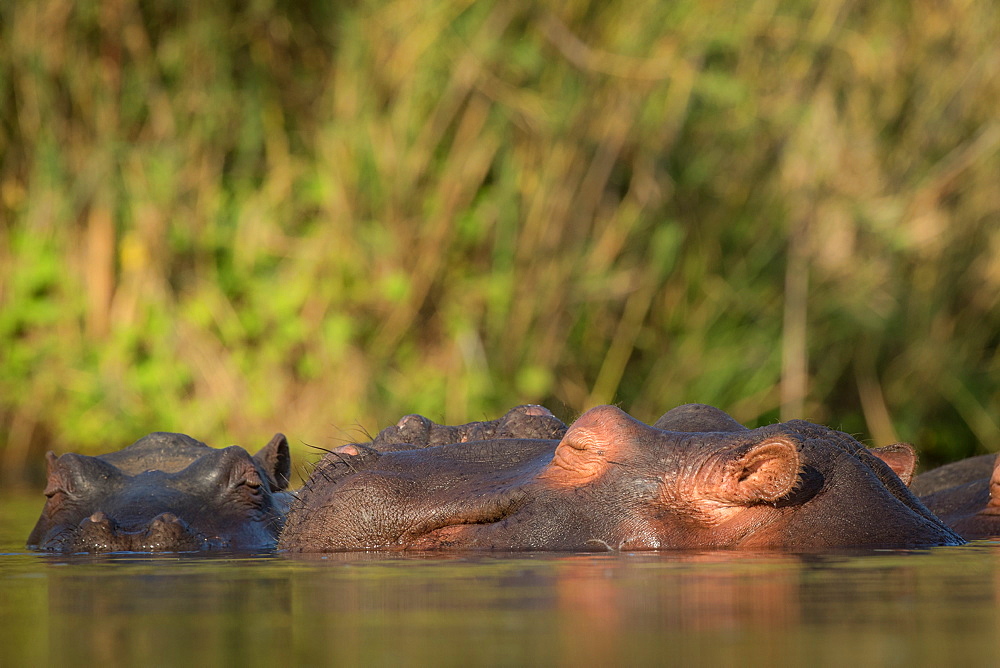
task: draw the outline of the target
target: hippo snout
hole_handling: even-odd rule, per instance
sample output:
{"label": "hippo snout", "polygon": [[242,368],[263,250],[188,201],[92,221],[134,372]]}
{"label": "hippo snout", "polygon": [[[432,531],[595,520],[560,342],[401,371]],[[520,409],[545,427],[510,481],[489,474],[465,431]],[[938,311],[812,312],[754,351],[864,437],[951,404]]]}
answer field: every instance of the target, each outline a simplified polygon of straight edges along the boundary
{"label": "hippo snout", "polygon": [[166,512],[154,518],[147,529],[141,533],[140,545],[135,550],[140,551],[163,551],[167,550],[180,551],[199,550],[204,546],[205,540],[194,533],[188,524],[172,513]]}
{"label": "hippo snout", "polygon": [[89,552],[103,552],[112,551],[120,548],[115,547],[115,537],[117,533],[117,526],[105,513],[98,511],[80,521],[78,534],[74,542],[78,551]]}
{"label": "hippo snout", "polygon": [[167,511],[155,517],[145,526],[136,527],[130,530],[123,529],[115,520],[101,511],[97,511],[80,522],[73,544],[73,551],[98,553],[103,552],[126,551],[146,552],[167,550],[174,551],[190,551],[203,549],[207,541],[192,531],[188,524],[174,514]]}

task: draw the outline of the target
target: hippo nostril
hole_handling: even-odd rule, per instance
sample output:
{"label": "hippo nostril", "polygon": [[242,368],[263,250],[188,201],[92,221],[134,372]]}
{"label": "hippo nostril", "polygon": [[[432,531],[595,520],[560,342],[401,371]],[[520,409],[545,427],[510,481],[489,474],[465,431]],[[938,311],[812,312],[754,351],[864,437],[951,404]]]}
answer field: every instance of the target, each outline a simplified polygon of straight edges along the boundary
{"label": "hippo nostril", "polygon": [[86,552],[107,552],[115,549],[120,535],[116,523],[103,512],[97,511],[82,520],[79,525],[79,530],[73,537],[73,551]]}
{"label": "hippo nostril", "polygon": [[[118,529],[115,521],[107,516],[103,511],[97,511],[92,514],[81,521],[79,525],[82,529],[89,530],[95,530],[114,531]],[[89,527],[93,529],[88,529]]]}
{"label": "hippo nostril", "polygon": [[138,549],[142,551],[159,551],[168,550],[185,551],[202,549],[205,539],[191,529],[188,524],[173,513],[165,512],[154,518],[143,533],[137,537]]}

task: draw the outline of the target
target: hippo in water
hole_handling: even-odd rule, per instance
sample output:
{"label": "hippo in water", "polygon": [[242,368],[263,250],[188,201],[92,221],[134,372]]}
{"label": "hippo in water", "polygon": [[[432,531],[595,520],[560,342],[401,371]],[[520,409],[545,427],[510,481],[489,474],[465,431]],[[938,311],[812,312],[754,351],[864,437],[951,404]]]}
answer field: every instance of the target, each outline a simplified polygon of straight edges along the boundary
{"label": "hippo in water", "polygon": [[943,520],[946,524],[968,540],[1000,537],[1000,458],[994,453],[969,458],[945,465],[917,476],[911,484],[910,489],[923,503]]}
{"label": "hippo in water", "polygon": [[397,424],[384,429],[369,443],[363,445],[353,444],[338,447],[335,452],[357,455],[362,448],[385,452],[414,449],[437,445],[496,439],[524,438],[541,439],[561,439],[568,427],[544,407],[536,405],[522,405],[509,410],[505,415],[495,420],[475,422],[454,426],[436,424],[422,415],[411,414],[400,419]]}
{"label": "hippo in water", "polygon": [[290,460],[287,439],[279,433],[253,457],[238,445],[216,450],[184,434],[158,432],[146,436],[122,450],[94,457],[71,453],[58,456],[51,452],[47,453],[48,480],[45,492],[47,500],[40,517],[28,540],[28,548],[58,552],[161,551],[191,551],[217,549],[250,550],[273,548],[292,496],[284,491],[289,482]]}
{"label": "hippo in water", "polygon": [[499,438],[380,452],[374,447],[348,446],[323,458],[292,506],[278,549],[306,552],[361,550],[630,550],[701,548],[755,548],[814,549],[844,547],[909,547],[963,543],[962,539],[938,520],[909,491],[880,455],[891,461],[899,456],[899,447],[888,453],[866,449],[846,434],[800,420],[749,430],[716,408],[688,404],[665,414],[653,427],[639,422],[614,406],[601,406],[584,413],[559,439]]}

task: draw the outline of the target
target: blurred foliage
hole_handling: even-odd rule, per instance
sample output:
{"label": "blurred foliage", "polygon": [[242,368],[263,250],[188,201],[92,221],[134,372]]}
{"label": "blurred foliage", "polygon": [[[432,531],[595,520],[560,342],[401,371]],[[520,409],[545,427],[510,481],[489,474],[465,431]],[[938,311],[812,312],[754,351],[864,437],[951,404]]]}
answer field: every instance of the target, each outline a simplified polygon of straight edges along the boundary
{"label": "blurred foliage", "polygon": [[799,416],[851,431],[874,445],[901,438],[916,443],[928,464],[1000,447],[1000,10],[995,3],[959,0],[872,3],[583,1],[543,3],[446,0],[331,3],[19,0],[0,4],[0,466],[8,482],[39,466],[45,448],[93,452],[120,448],[152,429],[184,431],[217,446],[237,442],[254,450],[280,429],[294,442],[329,447],[365,436],[413,411],[450,423],[493,417],[519,402],[541,402],[566,419],[597,403],[614,402],[647,422],[683,401],[712,402],[750,425]]}

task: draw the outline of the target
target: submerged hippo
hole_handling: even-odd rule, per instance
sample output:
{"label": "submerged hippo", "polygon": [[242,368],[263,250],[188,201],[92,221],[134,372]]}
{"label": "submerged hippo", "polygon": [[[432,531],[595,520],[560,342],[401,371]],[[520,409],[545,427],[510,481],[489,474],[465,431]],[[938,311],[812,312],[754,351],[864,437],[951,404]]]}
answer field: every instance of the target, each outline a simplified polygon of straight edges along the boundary
{"label": "submerged hippo", "polygon": [[968,458],[934,469],[915,477],[909,489],[949,526],[967,539],[993,538],[1000,537],[1000,458],[995,453]]}
{"label": "submerged hippo", "polygon": [[123,450],[94,457],[70,453],[58,457],[52,452],[47,453],[48,480],[45,492],[47,500],[40,517],[28,540],[28,548],[61,552],[156,551],[188,551],[217,549],[250,550],[273,548],[291,498],[285,490],[289,482],[290,460],[287,439],[279,433],[253,457],[238,445],[216,450],[184,434],[158,432],[146,436]]}
{"label": "submerged hippo", "polygon": [[522,405],[509,410],[505,415],[495,420],[475,422],[454,426],[436,424],[424,416],[414,414],[403,417],[395,425],[385,428],[369,443],[363,445],[353,444],[337,448],[335,452],[356,455],[364,448],[384,452],[414,449],[437,445],[496,439],[525,438],[542,439],[561,439],[568,427],[544,407],[536,405]]}
{"label": "submerged hippo", "polygon": [[443,550],[637,550],[691,548],[769,548],[808,549],[855,546],[905,547],[963,543],[961,538],[945,526],[916,499],[879,455],[897,458],[899,447],[885,453],[867,450],[848,435],[800,420],[749,430],[718,409],[691,404],[667,413],[651,428],[612,406],[595,407],[576,420],[561,439],[498,438],[386,452],[364,447],[331,454],[321,462],[300,493],[279,540],[279,549],[307,552],[380,549]]}

